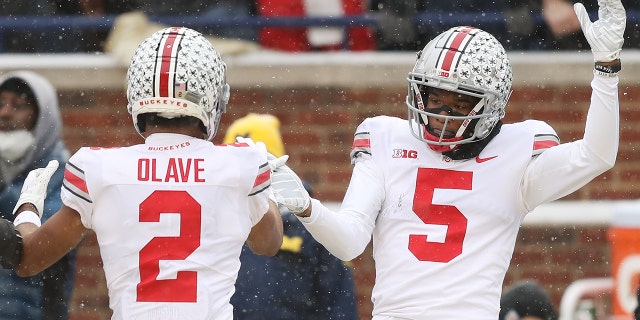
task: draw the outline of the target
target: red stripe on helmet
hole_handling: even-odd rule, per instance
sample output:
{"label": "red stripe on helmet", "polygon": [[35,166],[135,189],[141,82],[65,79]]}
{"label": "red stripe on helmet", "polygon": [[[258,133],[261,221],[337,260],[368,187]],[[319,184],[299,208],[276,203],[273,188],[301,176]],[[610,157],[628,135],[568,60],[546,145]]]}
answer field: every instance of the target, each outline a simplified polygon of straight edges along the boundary
{"label": "red stripe on helmet", "polygon": [[174,56],[173,58],[174,47],[179,41],[178,39],[181,35],[181,28],[172,28],[170,32],[165,35],[164,47],[162,48],[159,71],[159,85],[158,85],[160,97],[169,97],[169,91],[170,85],[169,85],[172,65],[175,61]]}
{"label": "red stripe on helmet", "polygon": [[459,51],[460,47],[463,43],[466,37],[468,37],[471,32],[474,28],[461,28],[458,32],[452,41],[451,44],[445,54],[441,69],[447,71],[451,71],[451,68],[454,63],[455,56]]}

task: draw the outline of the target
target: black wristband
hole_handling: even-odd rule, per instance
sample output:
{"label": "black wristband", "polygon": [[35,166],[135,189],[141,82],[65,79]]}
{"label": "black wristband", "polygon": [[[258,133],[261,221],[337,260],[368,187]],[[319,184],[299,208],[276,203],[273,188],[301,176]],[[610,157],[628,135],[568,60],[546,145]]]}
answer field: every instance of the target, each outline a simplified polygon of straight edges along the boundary
{"label": "black wristband", "polygon": [[15,227],[12,222],[5,219],[0,219],[0,265],[6,269],[12,269],[19,264],[22,256],[23,246],[22,238],[19,232]]}
{"label": "black wristband", "polygon": [[597,63],[594,66],[594,70],[597,71],[604,73],[614,74],[617,73],[621,70],[621,63],[619,62],[618,64],[612,65],[604,66],[606,65],[601,65]]}

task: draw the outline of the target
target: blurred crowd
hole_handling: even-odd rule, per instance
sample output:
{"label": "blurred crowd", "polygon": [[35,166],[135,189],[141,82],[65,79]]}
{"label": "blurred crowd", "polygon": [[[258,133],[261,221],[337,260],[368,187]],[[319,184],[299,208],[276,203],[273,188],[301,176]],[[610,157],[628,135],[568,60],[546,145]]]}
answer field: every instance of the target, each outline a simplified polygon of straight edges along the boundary
{"label": "blurred crowd", "polygon": [[[380,21],[377,33],[377,46],[379,50],[415,50],[424,46],[427,39],[453,26],[463,24],[479,27],[495,35],[504,45],[506,50],[565,50],[588,49],[588,44],[581,31],[579,23],[573,9],[573,3],[578,2],[583,3],[592,16],[592,21],[597,18],[597,0],[499,0],[485,1],[463,0],[446,1],[430,0],[410,0],[399,2],[387,0],[370,0],[369,12],[375,15]],[[637,0],[621,0],[628,12],[637,12],[629,15],[625,35],[625,48],[637,48],[640,43],[640,30],[637,14],[640,4]]]}
{"label": "blurred crowd", "polygon": [[[573,9],[574,0],[499,0],[485,1],[463,0],[446,1],[436,0],[409,0],[403,1],[381,0],[241,0],[204,1],[198,0],[26,0],[20,1],[0,0],[0,13],[5,21],[24,16],[37,16],[51,19],[82,16],[99,17],[116,16],[135,11],[144,13],[151,18],[171,17],[174,25],[184,21],[185,26],[197,20],[205,21],[238,20],[237,24],[208,27],[201,23],[195,29],[210,36],[254,42],[263,47],[282,51],[375,50],[417,51],[425,45],[425,41],[455,25],[469,25],[481,28],[495,35],[505,46],[506,50],[572,50],[588,48]],[[108,27],[96,28],[81,27],[39,28],[10,27],[0,24],[0,52],[19,52],[23,53],[42,52],[103,52],[105,41],[110,31]],[[316,26],[304,27],[255,26],[250,23],[252,17],[348,17],[353,15],[362,18],[363,25],[323,27]],[[640,3],[636,0],[622,0],[629,14],[624,47],[637,48],[640,44]],[[594,20],[597,16],[597,0],[582,1]]]}

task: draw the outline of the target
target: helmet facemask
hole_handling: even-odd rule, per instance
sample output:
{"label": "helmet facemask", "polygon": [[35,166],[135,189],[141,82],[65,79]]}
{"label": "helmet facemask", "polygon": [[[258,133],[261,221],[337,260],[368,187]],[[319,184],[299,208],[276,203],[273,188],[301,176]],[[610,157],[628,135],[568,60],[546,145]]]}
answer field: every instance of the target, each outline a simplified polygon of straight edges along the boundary
{"label": "helmet facemask", "polygon": [[[443,33],[427,44],[420,53],[414,69],[408,75],[408,92],[406,102],[411,133],[417,138],[429,144],[432,149],[439,152],[445,152],[453,150],[461,145],[475,142],[487,138],[500,119],[504,117],[504,111],[510,92],[512,80],[511,67],[502,46],[493,36],[481,30],[469,27],[455,27]],[[468,114],[460,114],[447,107],[434,109],[426,108],[429,88],[443,90],[480,99]],[[441,132],[434,132],[429,126],[429,118],[444,120],[444,125]],[[463,121],[453,136],[447,136],[452,121]]]}
{"label": "helmet facemask", "polygon": [[[457,145],[471,141],[482,139],[476,135],[475,127],[480,120],[485,118],[489,115],[484,114],[485,98],[473,94],[467,95],[476,101],[470,111],[463,113],[457,111],[445,104],[441,105],[437,108],[429,108],[428,104],[430,92],[434,87],[422,85],[418,86],[414,81],[411,85],[412,89],[408,96],[415,98],[411,101],[408,101],[413,107],[409,109],[409,118],[414,121],[411,121],[412,131],[418,138],[429,143],[431,148],[440,152],[445,152],[455,148]],[[430,124],[430,119],[432,124],[437,121],[443,122],[442,127],[437,129],[433,128]],[[454,122],[460,123],[456,130]]]}

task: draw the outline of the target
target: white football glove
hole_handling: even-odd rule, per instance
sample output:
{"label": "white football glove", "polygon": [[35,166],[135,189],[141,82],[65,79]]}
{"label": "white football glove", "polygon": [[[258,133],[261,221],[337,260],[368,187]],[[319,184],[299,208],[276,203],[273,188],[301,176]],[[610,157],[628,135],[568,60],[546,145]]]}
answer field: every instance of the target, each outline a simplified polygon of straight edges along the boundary
{"label": "white football glove", "polygon": [[298,175],[286,165],[282,164],[271,174],[271,186],[278,204],[286,207],[294,214],[298,215],[306,210],[310,205],[310,197]]}
{"label": "white football glove", "polygon": [[245,143],[250,146],[257,147],[267,157],[269,166],[272,172],[276,170],[279,167],[285,164],[288,159],[288,155],[284,155],[278,158],[277,158],[272,154],[267,151],[266,145],[262,142],[254,142],[251,138],[239,136],[235,138],[237,143]]}
{"label": "white football glove", "polygon": [[574,3],[574,10],[580,23],[583,32],[591,48],[595,62],[609,62],[619,58],[621,49],[624,41],[624,32],[626,25],[626,15],[625,10],[620,0],[598,0],[599,9],[598,12],[598,20],[594,22],[591,21],[587,12],[583,4],[579,3]]}
{"label": "white football glove", "polygon": [[20,206],[25,203],[30,203],[34,205],[38,212],[36,212],[40,218],[42,217],[44,202],[46,195],[47,187],[50,179],[57,169],[59,165],[58,160],[51,160],[45,168],[40,168],[30,171],[25,180],[22,188],[21,193],[16,205],[13,210],[14,216]]}

